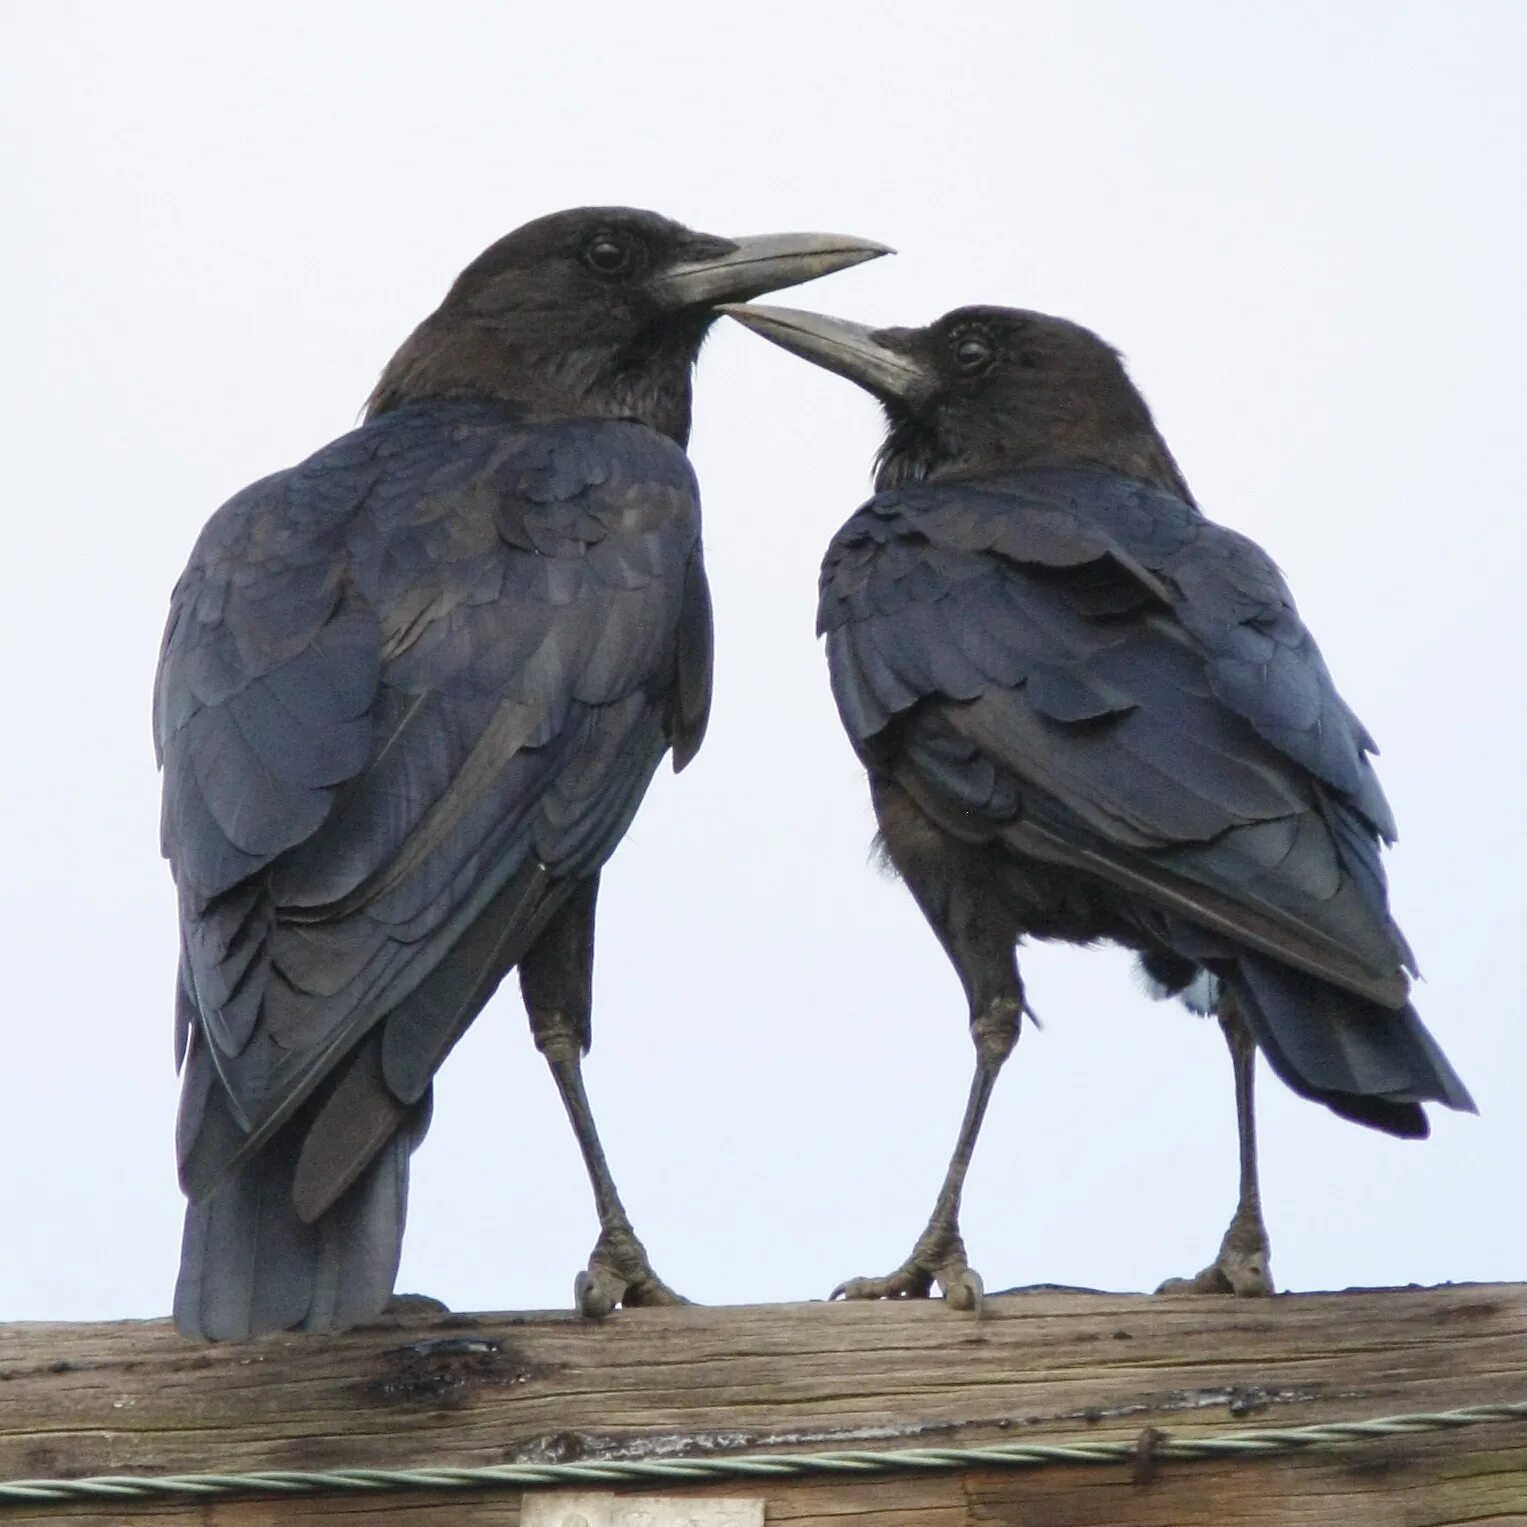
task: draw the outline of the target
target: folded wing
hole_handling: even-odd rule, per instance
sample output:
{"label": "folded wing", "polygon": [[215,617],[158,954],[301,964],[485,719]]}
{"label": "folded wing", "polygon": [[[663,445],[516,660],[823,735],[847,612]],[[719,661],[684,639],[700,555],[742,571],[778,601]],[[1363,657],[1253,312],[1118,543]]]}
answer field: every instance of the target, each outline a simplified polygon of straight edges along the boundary
{"label": "folded wing", "polygon": [[1086,869],[1170,916],[1180,916],[1390,1007],[1404,1002],[1409,952],[1388,914],[1378,843],[1394,826],[1367,758],[1373,743],[1339,697],[1275,567],[1252,543],[1205,520],[1190,503],[1102,472],[1044,472],[982,485],[933,485],[880,496],[852,519],[834,543],[823,570],[821,616],[838,705],[857,748],[886,764],[951,831],[1002,837],[1032,856]]}

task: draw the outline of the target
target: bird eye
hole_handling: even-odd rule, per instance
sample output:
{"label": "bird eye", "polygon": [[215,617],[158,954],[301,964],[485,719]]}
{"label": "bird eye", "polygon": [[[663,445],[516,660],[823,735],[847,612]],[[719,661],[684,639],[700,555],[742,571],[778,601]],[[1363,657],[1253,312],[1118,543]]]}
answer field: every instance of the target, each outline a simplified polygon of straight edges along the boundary
{"label": "bird eye", "polygon": [[593,236],[584,247],[582,257],[585,265],[599,275],[612,276],[624,274],[636,263],[637,253],[634,240],[625,235],[609,232],[602,232]]}
{"label": "bird eye", "polygon": [[988,337],[981,332],[967,331],[954,337],[951,348],[952,361],[955,369],[962,375],[975,376],[985,371],[995,359],[995,348]]}

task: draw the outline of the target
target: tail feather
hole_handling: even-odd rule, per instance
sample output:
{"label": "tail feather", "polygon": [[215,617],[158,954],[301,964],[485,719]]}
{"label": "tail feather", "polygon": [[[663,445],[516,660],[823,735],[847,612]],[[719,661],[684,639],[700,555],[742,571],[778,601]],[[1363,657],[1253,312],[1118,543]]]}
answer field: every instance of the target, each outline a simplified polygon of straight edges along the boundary
{"label": "tail feather", "polygon": [[508,970],[563,902],[567,887],[549,886],[545,870],[538,865],[511,881],[437,968],[318,1085],[284,1124],[255,1147],[215,1069],[205,1037],[191,1028],[176,1135],[182,1186],[191,1200],[186,1216],[174,1317],[183,1334],[213,1339],[241,1339],[277,1329],[341,1330],[379,1315],[393,1289],[403,1236],[410,1154],[427,1130],[433,1073]]}
{"label": "tail feather", "polygon": [[213,1193],[187,1206],[180,1272],[175,1290],[174,1317],[178,1329],[185,1335],[213,1340],[241,1339],[302,1324],[311,1302],[310,1287],[318,1256],[319,1232],[298,1219],[291,1201],[291,1183],[298,1140],[291,1132],[282,1132]]}
{"label": "tail feather", "polygon": [[415,1141],[405,1127],[384,1146],[361,1179],[315,1224],[320,1234],[310,1304],[302,1329],[335,1333],[374,1319],[383,1310],[395,1287],[406,1217],[409,1160]]}
{"label": "tail feather", "polygon": [[312,1225],[299,1218],[292,1191],[308,1117],[303,1113],[279,1131],[211,1194],[188,1205],[174,1304],[174,1322],[183,1335],[210,1340],[241,1340],[286,1328],[336,1332],[379,1316],[393,1291],[401,1250],[410,1158],[427,1122],[427,1104],[423,1104],[383,1147],[352,1187]]}
{"label": "tail feather", "polygon": [[1298,1094],[1324,1103],[1339,1115],[1403,1137],[1424,1137],[1429,1129],[1421,1104],[1430,1100],[1461,1111],[1477,1111],[1466,1088],[1410,1003],[1392,1009],[1303,973],[1250,954],[1216,966],[1277,1075]]}

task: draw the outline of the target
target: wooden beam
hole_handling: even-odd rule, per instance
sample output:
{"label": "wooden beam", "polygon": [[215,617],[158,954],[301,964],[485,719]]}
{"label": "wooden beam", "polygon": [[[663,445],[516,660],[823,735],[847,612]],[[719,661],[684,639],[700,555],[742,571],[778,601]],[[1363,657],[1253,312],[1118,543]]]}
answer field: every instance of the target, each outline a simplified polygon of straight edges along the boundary
{"label": "wooden beam", "polygon": [[[1284,1295],[1268,1301],[1033,1291],[990,1298],[980,1319],[928,1303],[633,1310],[592,1326],[563,1313],[418,1315],[337,1338],[284,1336],[238,1346],[187,1344],[163,1322],[0,1325],[0,1477],[490,1464],[514,1462],[1137,1438],[1147,1426],[1189,1437],[1527,1399],[1527,1284]],[[1498,1423],[1271,1459],[1162,1464],[1142,1483],[1127,1464],[651,1488],[630,1495],[766,1501],[766,1522],[809,1527],[962,1527],[974,1523],[1081,1524],[1430,1527],[1527,1521],[1527,1423]],[[255,1523],[519,1524],[522,1502],[513,1492],[128,1506],[125,1502],[0,1510],[0,1523],[84,1521]]]}

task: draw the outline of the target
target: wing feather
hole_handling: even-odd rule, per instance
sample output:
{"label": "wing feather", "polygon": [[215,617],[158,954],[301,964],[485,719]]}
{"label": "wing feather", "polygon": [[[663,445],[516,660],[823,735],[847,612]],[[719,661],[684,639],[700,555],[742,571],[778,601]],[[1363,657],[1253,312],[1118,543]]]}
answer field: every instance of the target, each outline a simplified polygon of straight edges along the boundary
{"label": "wing feather", "polygon": [[866,760],[891,772],[962,836],[1002,836],[1036,856],[1073,864],[1312,972],[1388,1003],[1403,1002],[1409,953],[1390,919],[1378,844],[1394,827],[1369,763],[1372,741],[1339,696],[1275,566],[1253,543],[1204,519],[1193,505],[1151,487],[1098,473],[1050,471],[982,484],[920,485],[881,495],[844,526],[824,562],[819,619],[843,724]]}
{"label": "wing feather", "polygon": [[[653,771],[676,734],[697,746],[709,692],[709,629],[693,475],[676,445],[633,424],[523,424],[496,408],[467,403],[414,406],[380,417],[291,470],[248,488],[212,519],[173,598],[156,691],[156,739],[165,767],[164,844],[179,886],[184,948],[182,1022],[190,1038],[181,1121],[182,1180],[200,1198],[262,1148],[322,1085],[339,1089],[267,1176],[293,1184],[309,1219],[328,1213],[411,1116],[436,1065],[571,883],[598,870],[626,829]],[[450,953],[466,939],[467,965],[450,974]]]}

